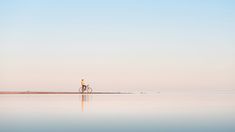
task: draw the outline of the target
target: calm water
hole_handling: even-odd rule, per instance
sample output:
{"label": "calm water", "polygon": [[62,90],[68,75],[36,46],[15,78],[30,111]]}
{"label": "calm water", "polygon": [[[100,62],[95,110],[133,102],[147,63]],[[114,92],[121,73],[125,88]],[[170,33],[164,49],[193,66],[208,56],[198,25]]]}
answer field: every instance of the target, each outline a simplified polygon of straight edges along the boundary
{"label": "calm water", "polygon": [[132,95],[0,95],[0,132],[53,132],[51,131],[57,132],[64,131],[68,132],[91,131],[96,131],[108,132],[112,131],[127,132],[147,132],[145,131],[154,132],[180,132],[184,131],[191,132],[235,132],[235,98],[234,94],[215,94],[211,95],[199,94],[144,94],[142,95],[134,94]]}

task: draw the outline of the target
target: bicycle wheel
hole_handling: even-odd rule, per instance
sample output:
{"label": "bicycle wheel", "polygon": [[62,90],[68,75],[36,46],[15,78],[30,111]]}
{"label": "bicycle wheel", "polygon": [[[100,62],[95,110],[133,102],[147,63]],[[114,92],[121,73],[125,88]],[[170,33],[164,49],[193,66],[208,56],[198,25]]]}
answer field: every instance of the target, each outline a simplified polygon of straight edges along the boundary
{"label": "bicycle wheel", "polygon": [[91,87],[88,87],[87,89],[87,93],[92,93],[92,91],[93,91]]}
{"label": "bicycle wheel", "polygon": [[83,93],[84,92],[82,87],[80,87],[79,90],[79,92]]}

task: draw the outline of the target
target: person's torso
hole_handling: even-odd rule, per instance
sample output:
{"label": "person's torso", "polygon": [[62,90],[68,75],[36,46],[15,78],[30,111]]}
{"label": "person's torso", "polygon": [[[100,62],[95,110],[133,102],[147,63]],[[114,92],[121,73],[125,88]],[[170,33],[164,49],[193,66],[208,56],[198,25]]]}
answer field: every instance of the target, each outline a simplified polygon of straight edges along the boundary
{"label": "person's torso", "polygon": [[81,81],[81,85],[85,85],[85,81]]}

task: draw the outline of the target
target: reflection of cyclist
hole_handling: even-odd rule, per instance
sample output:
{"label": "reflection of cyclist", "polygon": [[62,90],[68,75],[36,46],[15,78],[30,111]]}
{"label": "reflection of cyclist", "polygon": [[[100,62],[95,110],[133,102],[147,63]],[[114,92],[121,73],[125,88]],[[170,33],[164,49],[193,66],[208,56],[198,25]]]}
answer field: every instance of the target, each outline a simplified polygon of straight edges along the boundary
{"label": "reflection of cyclist", "polygon": [[86,89],[86,85],[84,79],[81,79],[82,90],[83,88],[84,92]]}

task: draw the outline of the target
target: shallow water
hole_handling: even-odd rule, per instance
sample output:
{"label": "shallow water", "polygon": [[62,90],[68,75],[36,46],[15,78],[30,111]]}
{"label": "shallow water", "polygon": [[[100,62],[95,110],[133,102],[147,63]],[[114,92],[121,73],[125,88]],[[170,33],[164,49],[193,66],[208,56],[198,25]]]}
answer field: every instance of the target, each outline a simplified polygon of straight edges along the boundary
{"label": "shallow water", "polygon": [[184,131],[197,132],[234,132],[235,128],[234,124],[235,120],[235,98],[234,94],[153,94],[133,94],[121,95],[116,95],[0,95],[0,131],[3,132],[40,132],[48,132],[54,131],[58,132],[63,131],[70,132],[77,131],[101,131],[105,132],[116,131],[129,132],[131,131],[136,132],[138,131],[143,132],[147,131],[158,132],[180,132]]}

